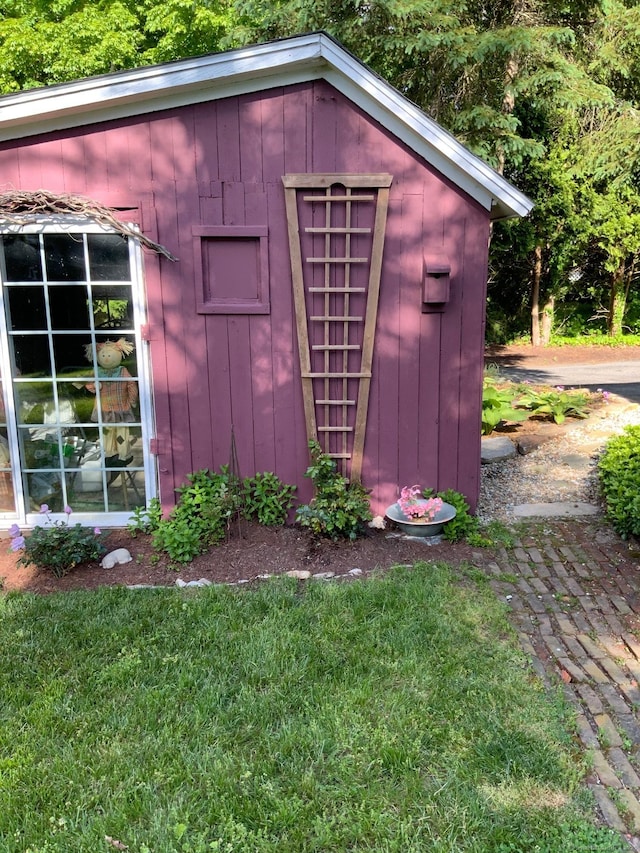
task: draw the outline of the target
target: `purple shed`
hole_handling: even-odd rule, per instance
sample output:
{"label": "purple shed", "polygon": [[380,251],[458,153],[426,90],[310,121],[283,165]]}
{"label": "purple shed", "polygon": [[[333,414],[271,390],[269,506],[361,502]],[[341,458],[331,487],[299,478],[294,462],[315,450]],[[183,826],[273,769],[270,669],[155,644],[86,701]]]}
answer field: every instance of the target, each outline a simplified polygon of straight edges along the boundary
{"label": "purple shed", "polygon": [[241,476],[271,470],[308,500],[308,439],[314,436],[348,476],[360,479],[371,492],[373,511],[382,513],[405,484],[458,489],[476,506],[480,470],[480,419],[488,242],[491,220],[527,214],[531,202],[326,34],[316,34],[9,95],[0,100],[0,526],[34,524],[41,503],[60,513],[68,503],[81,522],[116,526],[157,495],[168,508],[187,473],[230,463],[232,438]]}

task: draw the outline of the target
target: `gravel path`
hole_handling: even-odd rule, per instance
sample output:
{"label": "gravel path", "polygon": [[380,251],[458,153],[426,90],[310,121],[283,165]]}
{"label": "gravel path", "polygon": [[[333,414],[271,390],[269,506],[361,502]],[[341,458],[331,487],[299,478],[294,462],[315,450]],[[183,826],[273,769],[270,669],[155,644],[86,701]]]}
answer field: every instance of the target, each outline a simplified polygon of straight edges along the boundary
{"label": "gravel path", "polygon": [[626,426],[640,424],[640,406],[613,396],[608,406],[592,414],[588,420],[568,423],[566,431],[561,435],[546,442],[527,455],[485,465],[482,469],[480,495],[477,513],[479,518],[484,521],[495,519],[507,522],[514,521],[513,507],[523,504],[565,501],[598,504],[597,459],[608,439],[615,434],[621,433]]}

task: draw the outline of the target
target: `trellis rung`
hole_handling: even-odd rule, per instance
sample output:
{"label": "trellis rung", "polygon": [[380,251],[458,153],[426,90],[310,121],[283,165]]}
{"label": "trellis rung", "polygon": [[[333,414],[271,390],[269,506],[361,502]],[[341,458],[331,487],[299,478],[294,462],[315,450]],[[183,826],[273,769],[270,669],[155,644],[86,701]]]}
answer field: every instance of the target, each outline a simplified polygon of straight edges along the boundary
{"label": "trellis rung", "polygon": [[349,258],[345,257],[306,257],[306,263],[342,264],[349,264],[368,263],[369,259],[365,257],[353,257]]}
{"label": "trellis rung", "polygon": [[346,345],[313,345],[311,350],[318,351],[339,351],[356,350],[360,350],[360,346],[356,344]]}
{"label": "trellis rung", "polygon": [[364,318],[360,316],[330,316],[310,316],[309,320],[316,321],[324,321],[347,322],[362,322]]}
{"label": "trellis rung", "polygon": [[348,202],[357,201],[373,201],[376,197],[372,195],[362,195],[358,196],[352,195],[326,195],[322,196],[303,196],[303,201],[318,202],[328,202],[337,201],[341,202],[350,201]]}
{"label": "trellis rung", "polygon": [[343,287],[309,287],[308,290],[311,293],[365,293],[367,289],[363,288]]}
{"label": "trellis rung", "polygon": [[342,459],[350,459],[352,454],[348,453],[326,453],[325,455],[331,458]]}
{"label": "trellis rung", "polygon": [[354,427],[348,426],[338,426],[334,427],[318,426],[317,428],[319,432],[352,432]]}
{"label": "trellis rung", "polygon": [[317,400],[315,401],[317,405],[348,405],[352,406],[356,404],[356,400],[345,400],[327,399],[322,400]]}
{"label": "trellis rung", "polygon": [[338,379],[347,379],[352,378],[356,379],[361,378],[371,378],[371,371],[366,372],[302,372],[301,377],[313,379],[317,378]]}
{"label": "trellis rung", "polygon": [[348,228],[344,227],[305,227],[305,233],[336,234],[371,234],[371,228],[361,227],[352,227]]}

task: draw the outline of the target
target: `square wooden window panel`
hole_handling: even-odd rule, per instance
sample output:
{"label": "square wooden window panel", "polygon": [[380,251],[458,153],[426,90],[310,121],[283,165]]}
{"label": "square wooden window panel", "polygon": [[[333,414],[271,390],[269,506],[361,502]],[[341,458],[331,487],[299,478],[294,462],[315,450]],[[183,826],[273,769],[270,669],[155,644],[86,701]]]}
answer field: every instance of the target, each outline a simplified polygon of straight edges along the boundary
{"label": "square wooden window panel", "polygon": [[269,314],[270,308],[268,269],[267,228],[246,226],[194,227],[197,295],[197,312],[205,314]]}

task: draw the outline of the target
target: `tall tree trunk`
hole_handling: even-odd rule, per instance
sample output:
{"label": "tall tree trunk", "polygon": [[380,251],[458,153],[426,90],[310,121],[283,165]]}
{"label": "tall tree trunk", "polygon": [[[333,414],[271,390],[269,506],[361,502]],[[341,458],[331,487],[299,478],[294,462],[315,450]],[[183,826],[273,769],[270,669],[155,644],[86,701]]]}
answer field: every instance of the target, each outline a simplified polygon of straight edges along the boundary
{"label": "tall tree trunk", "polygon": [[553,328],[555,304],[555,298],[552,294],[548,299],[542,310],[541,335],[541,345],[546,346],[550,343],[551,333]]}
{"label": "tall tree trunk", "polygon": [[542,245],[536,245],[534,252],[534,261],[531,292],[531,342],[533,346],[541,346],[540,318],[540,289],[542,274]]}
{"label": "tall tree trunk", "polygon": [[611,274],[610,297],[608,319],[608,335],[612,337],[622,335],[622,323],[626,307],[627,287],[627,283],[625,273],[625,262],[623,261],[615,271]]}

